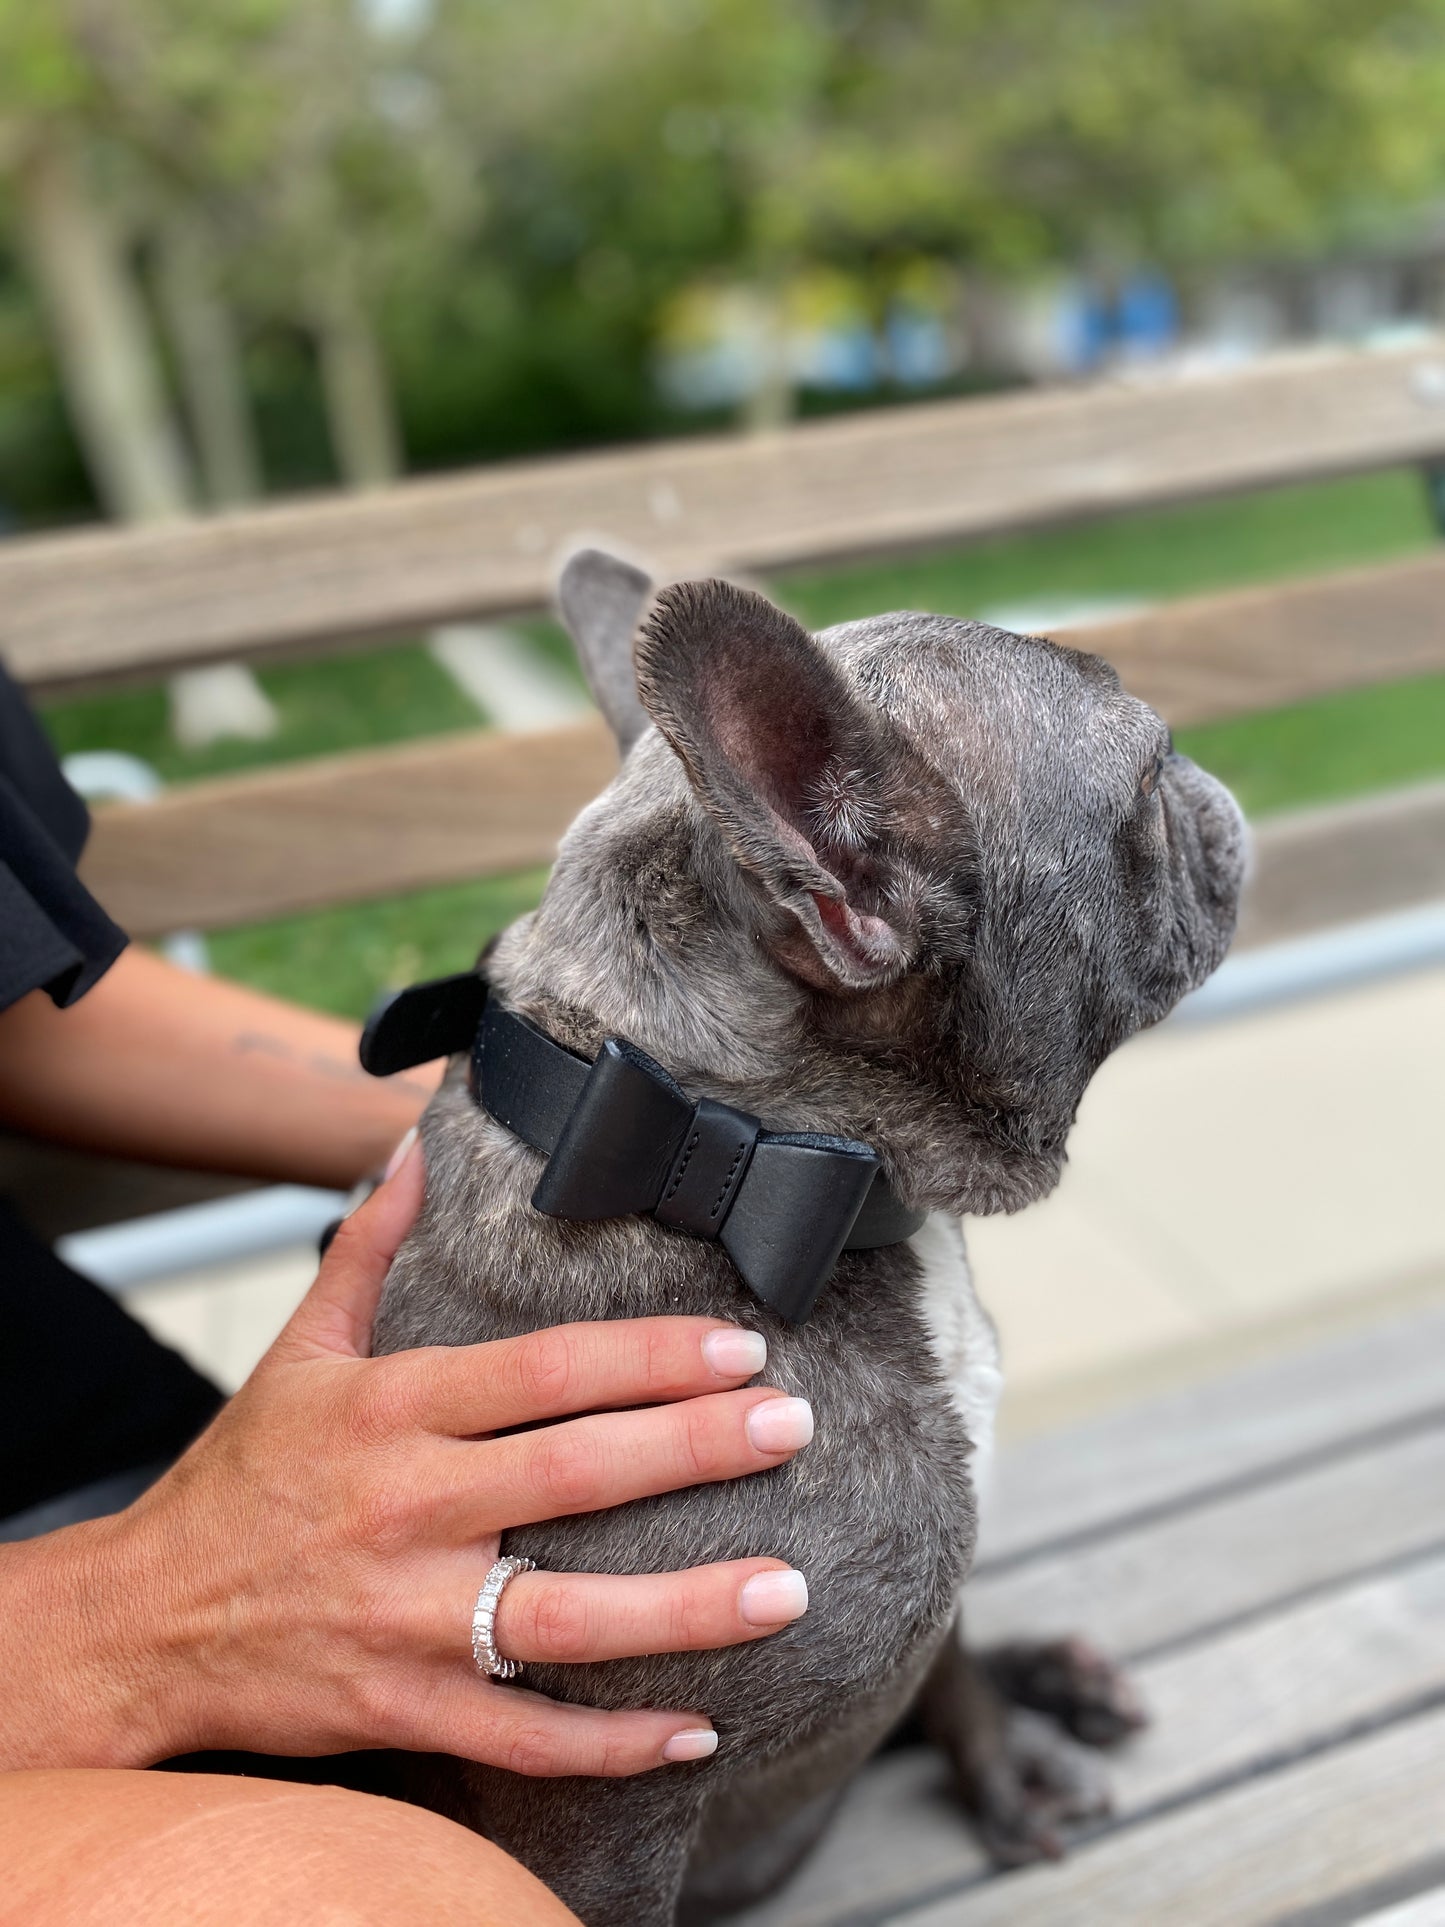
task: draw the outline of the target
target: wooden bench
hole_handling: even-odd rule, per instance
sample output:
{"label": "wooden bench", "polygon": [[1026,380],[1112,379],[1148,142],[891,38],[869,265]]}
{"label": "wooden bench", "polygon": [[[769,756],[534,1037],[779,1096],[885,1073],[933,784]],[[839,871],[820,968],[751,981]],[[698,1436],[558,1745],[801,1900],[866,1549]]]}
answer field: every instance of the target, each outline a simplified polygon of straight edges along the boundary
{"label": "wooden bench", "polygon": [[1445,1373],[1445,1301],[1437,1297],[1402,1315],[1004,1449],[978,1566],[964,1596],[972,1631],[981,1641],[1081,1630],[1128,1659],[1155,1718],[1151,1729],[1112,1760],[1116,1815],[1061,1863],[1001,1876],[991,1872],[951,1799],[942,1757],[920,1747],[881,1755],[851,1792],[823,1847],[781,1897],[744,1917],[746,1927],[1134,1927],[1252,1927],[1255,1922],[1352,1922],[1391,1902],[1433,1892],[1419,1927],[1445,1919]]}
{"label": "wooden bench", "polygon": [[760,437],[704,437],[565,459],[505,464],[362,495],[297,501],[138,531],[95,530],[0,545],[0,652],[16,675],[38,687],[163,671],[214,658],[253,657],[544,605],[558,549],[598,532],[637,549],[674,576],[717,567],[748,571],[970,538],[1021,527],[1271,484],[1445,458],[1445,340],[1403,353],[1309,353],[1197,379],[1139,379],[871,412]]}
{"label": "wooden bench", "polygon": [[[563,460],[511,464],[360,496],[297,502],[141,531],[96,530],[0,545],[0,655],[40,690],[166,671],[219,656],[263,657],[540,604],[558,549],[590,531],[643,548],[671,573],[698,567],[754,568],[967,535],[1270,482],[1445,456],[1445,342],[1395,354],[1305,354],[1206,379],[1115,383],[873,413],[757,439],[707,438]],[[215,928],[546,863],[564,826],[611,774],[611,748],[595,720],[522,737],[478,731],[192,785],[150,805],[112,805],[99,811],[86,876],[121,921],[142,937],[181,927]],[[1389,565],[1169,604],[1064,637],[1113,661],[1128,685],[1180,725],[1445,668],[1445,553]],[[1246,942],[1414,902],[1439,891],[1438,796],[1407,800],[1395,820],[1320,818],[1267,834]]]}

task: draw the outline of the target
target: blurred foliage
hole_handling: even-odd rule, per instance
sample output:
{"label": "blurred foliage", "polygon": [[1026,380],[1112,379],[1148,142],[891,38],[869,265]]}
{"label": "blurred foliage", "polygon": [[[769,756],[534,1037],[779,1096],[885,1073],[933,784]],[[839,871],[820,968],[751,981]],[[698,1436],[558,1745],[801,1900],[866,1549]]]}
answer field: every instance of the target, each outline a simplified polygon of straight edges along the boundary
{"label": "blurred foliage", "polygon": [[[652,375],[659,328],[698,285],[747,286],[781,307],[798,287],[863,289],[878,306],[920,277],[1006,277],[1077,268],[1106,281],[1146,262],[1187,280],[1223,264],[1309,254],[1413,232],[1445,192],[1445,0],[608,0],[0,0],[0,514],[36,521],[94,512],[93,495],[60,391],[54,313],[41,305],[23,243],[27,171],[39,150],[61,144],[152,310],[158,252],[178,215],[205,234],[242,344],[242,373],[271,487],[335,480],[334,396],[323,391],[321,340],[340,314],[374,330],[413,468],[678,430]],[[1395,553],[1431,539],[1413,476],[1288,491],[787,579],[780,592],[814,623],[901,605],[973,612],[1013,600],[1183,591]],[[127,692],[52,705],[48,720],[62,747],[130,747],[173,778],[468,725],[475,713],[420,647],[406,646],[262,671],[283,718],[277,738],[189,755],[170,741],[160,692]],[[535,900],[537,873],[218,935],[217,967],[301,999],[360,1015],[379,986],[465,965],[487,934]],[[1445,754],[1445,678],[1184,732],[1181,740],[1263,810],[1440,771]]]}
{"label": "blurred foliage", "polygon": [[7,509],[50,517],[76,505],[90,507],[90,485],[69,425],[35,305],[15,263],[0,252],[0,535],[5,531]]}
{"label": "blurred foliage", "polygon": [[[1143,260],[1183,273],[1265,252],[1302,252],[1397,229],[1439,198],[1445,172],[1445,0],[720,0],[368,0],[0,0],[0,174],[19,180],[29,142],[63,136],[83,146],[95,190],[125,223],[142,270],[154,226],[180,205],[206,225],[246,339],[246,370],[272,484],[314,483],[332,472],[310,344],[327,305],[369,315],[380,340],[413,467],[676,429],[651,377],[658,319],[701,276],[779,287],[798,267],[842,269],[883,293],[930,261],[1006,275],[1071,265],[1109,276]],[[31,517],[86,505],[42,357],[43,325],[18,282],[11,195],[0,185],[0,501]]]}

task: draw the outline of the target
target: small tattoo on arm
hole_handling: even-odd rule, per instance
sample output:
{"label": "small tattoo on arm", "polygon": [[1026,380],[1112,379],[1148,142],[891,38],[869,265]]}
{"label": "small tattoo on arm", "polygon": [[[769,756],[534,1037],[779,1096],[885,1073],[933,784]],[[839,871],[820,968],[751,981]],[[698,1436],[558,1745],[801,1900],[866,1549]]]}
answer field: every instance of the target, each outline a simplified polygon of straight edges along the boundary
{"label": "small tattoo on arm", "polygon": [[[375,1081],[355,1062],[339,1059],[324,1052],[310,1053],[304,1057],[282,1039],[262,1033],[244,1032],[237,1035],[233,1047],[238,1055],[257,1054],[281,1062],[301,1064],[315,1076],[333,1081],[371,1084]],[[402,1076],[383,1080],[394,1087],[427,1099],[433,1094],[427,1085]]]}
{"label": "small tattoo on arm", "polygon": [[260,1054],[287,1061],[294,1060],[295,1052],[279,1039],[257,1033],[243,1032],[236,1037],[234,1047],[238,1054]]}

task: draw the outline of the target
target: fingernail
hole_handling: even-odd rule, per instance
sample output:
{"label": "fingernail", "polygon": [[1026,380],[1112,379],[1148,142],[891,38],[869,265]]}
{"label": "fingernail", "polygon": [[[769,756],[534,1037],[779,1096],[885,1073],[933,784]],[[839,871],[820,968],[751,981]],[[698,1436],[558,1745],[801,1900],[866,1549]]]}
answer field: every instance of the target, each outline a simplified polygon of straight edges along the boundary
{"label": "fingernail", "polygon": [[776,1626],[795,1620],[807,1611],[809,1600],[807,1583],[803,1573],[790,1569],[761,1572],[749,1579],[742,1588],[739,1599],[740,1615],[745,1622],[754,1626]]}
{"label": "fingernail", "polygon": [[814,1420],[811,1406],[806,1399],[795,1397],[781,1397],[768,1400],[752,1408],[745,1421],[745,1430],[749,1441],[758,1452],[777,1454],[796,1451],[809,1443],[814,1434]]}
{"label": "fingernail", "polygon": [[673,1735],[664,1745],[662,1756],[665,1761],[676,1763],[697,1760],[711,1756],[717,1751],[719,1740],[718,1732],[709,1728],[683,1730]]}
{"label": "fingernail", "polygon": [[763,1369],[767,1358],[767,1342],[762,1334],[742,1328],[711,1330],[702,1340],[703,1357],[710,1369],[720,1376],[731,1378],[752,1377]]}
{"label": "fingernail", "polygon": [[388,1181],[398,1172],[416,1141],[418,1133],[417,1126],[412,1126],[395,1148],[384,1171],[383,1182]]}

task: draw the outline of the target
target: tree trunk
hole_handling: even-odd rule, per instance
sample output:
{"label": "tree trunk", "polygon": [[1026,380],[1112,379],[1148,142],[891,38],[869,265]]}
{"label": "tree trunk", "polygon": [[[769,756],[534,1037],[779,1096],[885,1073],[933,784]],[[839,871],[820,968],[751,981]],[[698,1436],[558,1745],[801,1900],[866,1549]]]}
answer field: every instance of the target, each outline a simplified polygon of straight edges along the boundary
{"label": "tree trunk", "polygon": [[175,209],[160,228],[155,287],[172,347],[208,501],[219,508],[256,500],[263,492],[261,464],[247,394],[240,346],[229,307],[223,296],[209,239],[193,215]]}
{"label": "tree trunk", "polygon": [[403,471],[403,457],[389,380],[381,350],[365,307],[359,277],[345,258],[335,254],[319,266],[310,291],[310,309],[316,337],[330,439],[341,477],[350,488],[372,488],[394,481]]}
{"label": "tree trunk", "polygon": [[152,349],[145,310],[118,236],[88,189],[80,158],[61,138],[37,142],[18,168],[15,185],[26,249],[46,308],[68,405],[97,490],[107,510],[118,519],[141,521],[184,515],[191,507],[193,495],[186,454],[170,410],[159,365]]}
{"label": "tree trunk", "polygon": [[759,379],[743,406],[743,423],[749,432],[768,433],[786,426],[794,416],[796,401],[784,285],[780,277],[769,277],[759,289]]}
{"label": "tree trunk", "polygon": [[[141,522],[187,515],[195,503],[193,480],[152,343],[149,317],[119,238],[86,184],[82,158],[65,142],[51,138],[31,148],[17,174],[17,193],[27,252],[47,310],[65,392],[95,485],[108,512],[118,521]],[[172,721],[182,741],[195,745],[231,734],[266,735],[276,728],[275,710],[249,669],[222,665],[183,673],[169,682]]]}

